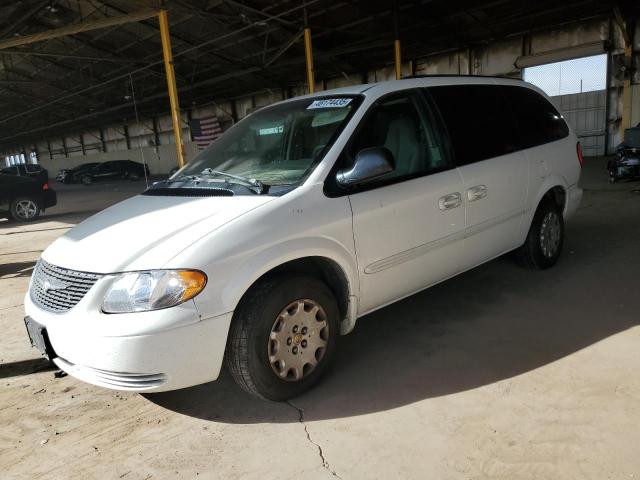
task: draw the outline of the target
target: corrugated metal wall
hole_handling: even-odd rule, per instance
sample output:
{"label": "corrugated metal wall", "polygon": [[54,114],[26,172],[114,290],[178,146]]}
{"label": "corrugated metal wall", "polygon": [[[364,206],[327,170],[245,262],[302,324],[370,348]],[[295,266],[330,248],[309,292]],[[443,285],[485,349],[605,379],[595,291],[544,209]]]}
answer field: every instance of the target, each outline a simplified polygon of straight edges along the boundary
{"label": "corrugated metal wall", "polygon": [[553,99],[567,121],[579,138],[584,152],[585,156],[605,155],[605,149],[606,89],[597,91],[557,96],[553,97]]}

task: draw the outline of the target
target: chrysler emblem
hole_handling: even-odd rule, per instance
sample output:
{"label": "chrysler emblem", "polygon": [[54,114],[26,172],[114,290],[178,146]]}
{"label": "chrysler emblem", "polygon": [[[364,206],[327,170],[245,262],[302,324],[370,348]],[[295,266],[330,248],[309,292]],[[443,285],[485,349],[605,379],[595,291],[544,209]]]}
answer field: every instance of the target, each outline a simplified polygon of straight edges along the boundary
{"label": "chrysler emblem", "polygon": [[52,279],[46,279],[40,283],[45,294],[46,293],[51,290],[61,290],[65,289],[71,285],[58,280]]}

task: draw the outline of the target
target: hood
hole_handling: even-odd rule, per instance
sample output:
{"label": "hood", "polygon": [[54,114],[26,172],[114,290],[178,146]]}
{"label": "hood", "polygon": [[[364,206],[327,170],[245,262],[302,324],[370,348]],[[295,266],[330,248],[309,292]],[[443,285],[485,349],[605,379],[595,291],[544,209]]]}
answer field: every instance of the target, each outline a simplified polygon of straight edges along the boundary
{"label": "hood", "polygon": [[41,257],[48,262],[69,269],[98,273],[111,273],[129,270],[160,268],[173,257],[200,238],[247,212],[267,203],[275,198],[267,196],[201,197],[172,197],[139,195],[108,208],[82,222],[59,238],[44,251]]}

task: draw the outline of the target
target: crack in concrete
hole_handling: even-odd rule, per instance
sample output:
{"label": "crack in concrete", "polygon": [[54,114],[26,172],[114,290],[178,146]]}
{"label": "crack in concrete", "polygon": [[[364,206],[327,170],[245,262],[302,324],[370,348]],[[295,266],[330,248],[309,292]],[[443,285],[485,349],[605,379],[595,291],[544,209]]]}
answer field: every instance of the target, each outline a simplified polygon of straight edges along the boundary
{"label": "crack in concrete", "polygon": [[299,423],[303,425],[306,436],[308,441],[312,444],[318,449],[318,453],[322,462],[322,466],[334,477],[342,480],[340,476],[332,469],[324,454],[322,447],[312,439],[306,423],[304,420],[304,410],[295,405],[290,401],[285,402],[288,404],[298,412],[299,416]]}

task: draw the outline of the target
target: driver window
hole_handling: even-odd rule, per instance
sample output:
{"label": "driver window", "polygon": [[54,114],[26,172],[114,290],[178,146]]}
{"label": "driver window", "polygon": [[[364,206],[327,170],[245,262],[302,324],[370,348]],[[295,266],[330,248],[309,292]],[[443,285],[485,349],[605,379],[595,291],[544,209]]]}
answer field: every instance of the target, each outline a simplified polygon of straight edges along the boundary
{"label": "driver window", "polygon": [[422,174],[440,170],[447,166],[443,145],[439,141],[431,122],[425,121],[424,114],[418,104],[414,95],[401,94],[385,98],[373,106],[365,118],[364,123],[359,130],[357,136],[348,149],[348,155],[352,161],[360,150],[371,147],[386,147],[393,155],[395,162],[395,170],[384,176],[382,180]]}

